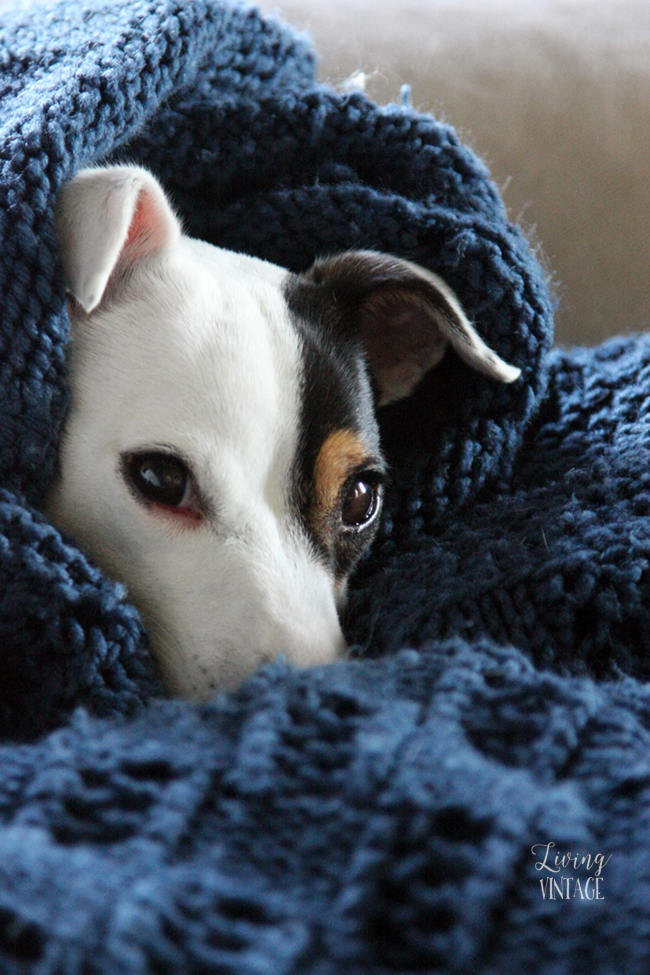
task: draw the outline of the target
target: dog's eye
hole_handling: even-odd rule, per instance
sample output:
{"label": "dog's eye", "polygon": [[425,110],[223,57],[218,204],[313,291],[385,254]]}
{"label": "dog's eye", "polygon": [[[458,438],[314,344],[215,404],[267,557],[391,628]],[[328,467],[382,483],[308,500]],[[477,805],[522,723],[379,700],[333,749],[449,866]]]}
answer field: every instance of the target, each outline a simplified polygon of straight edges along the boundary
{"label": "dog's eye", "polygon": [[378,511],[381,497],[381,486],[377,479],[371,475],[362,474],[354,477],[348,484],[343,495],[341,511],[341,518],[343,525],[347,528],[360,528],[368,524],[374,517]]}
{"label": "dog's eye", "polygon": [[178,457],[162,452],[143,452],[130,455],[125,458],[124,466],[127,479],[140,495],[149,502],[175,508],[179,507],[186,497],[190,475],[187,465]]}

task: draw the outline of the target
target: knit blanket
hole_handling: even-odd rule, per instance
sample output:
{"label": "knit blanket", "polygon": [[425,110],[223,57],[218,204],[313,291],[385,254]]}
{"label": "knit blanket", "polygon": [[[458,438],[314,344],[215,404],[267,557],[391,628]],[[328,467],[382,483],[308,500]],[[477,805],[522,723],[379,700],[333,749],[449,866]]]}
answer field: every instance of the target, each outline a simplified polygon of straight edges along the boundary
{"label": "knit blanket", "polygon": [[[650,340],[612,340],[598,350],[552,351],[552,302],[544,273],[521,232],[511,224],[487,170],[448,127],[402,106],[378,107],[361,94],[339,94],[316,83],[310,44],[280,22],[232,0],[72,0],[2,12],[0,39],[0,293],[0,971],[10,973],[236,973],[242,975],[429,972],[646,973],[650,965],[650,690],[650,425]],[[235,691],[199,706],[166,699],[158,682],[140,617],[125,593],[38,512],[38,504],[55,470],[57,441],[66,412],[65,357],[69,325],[52,219],[60,186],[85,164],[124,159],[144,164],[161,177],[193,235],[301,270],[319,255],[354,247],[386,250],[428,266],[449,281],[490,346],[522,370],[522,379],[507,388],[472,373],[450,353],[408,400],[382,409],[379,423],[393,475],[380,534],[352,580],[346,626],[351,656],[329,667],[295,670],[279,659]]]}

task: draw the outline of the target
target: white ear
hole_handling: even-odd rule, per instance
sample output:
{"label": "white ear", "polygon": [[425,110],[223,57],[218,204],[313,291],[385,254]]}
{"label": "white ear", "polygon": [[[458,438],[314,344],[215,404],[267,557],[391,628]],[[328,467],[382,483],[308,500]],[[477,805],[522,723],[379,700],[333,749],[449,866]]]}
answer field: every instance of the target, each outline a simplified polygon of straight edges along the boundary
{"label": "white ear", "polygon": [[126,270],[130,264],[155,254],[176,241],[181,235],[180,226],[157,180],[143,168],[127,166],[84,169],[62,190],[57,206],[56,226],[68,289],[88,314],[100,304],[109,281],[119,262],[121,269]]}
{"label": "white ear", "polygon": [[441,278],[421,266],[388,255],[370,251],[352,251],[316,263],[305,276],[333,288],[338,308],[345,308],[363,338],[369,366],[380,393],[379,406],[407,397],[426,373],[441,361],[449,344],[474,369],[504,383],[511,383],[519,377],[521,371],[503,360],[484,343],[466,316],[455,294]]}

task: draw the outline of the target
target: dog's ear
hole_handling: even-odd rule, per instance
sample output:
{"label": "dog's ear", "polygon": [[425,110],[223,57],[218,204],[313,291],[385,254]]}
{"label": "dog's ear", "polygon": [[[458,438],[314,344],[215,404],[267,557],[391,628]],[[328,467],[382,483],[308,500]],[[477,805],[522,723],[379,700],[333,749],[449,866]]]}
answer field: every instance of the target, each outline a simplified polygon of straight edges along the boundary
{"label": "dog's ear", "polygon": [[112,275],[119,269],[122,273],[134,262],[149,257],[177,240],[181,232],[180,226],[157,180],[143,168],[127,166],[84,169],[63,188],[57,204],[56,226],[68,289],[88,314],[100,304]]}
{"label": "dog's ear", "polygon": [[379,406],[407,397],[427,372],[441,361],[448,345],[452,346],[461,358],[476,370],[502,382],[511,383],[519,377],[521,371],[505,362],[483,342],[466,316],[455,294],[441,278],[420,266],[388,255],[370,251],[350,251],[334,257],[316,261],[304,277],[330,290],[337,309],[361,332],[371,373],[379,389]]}

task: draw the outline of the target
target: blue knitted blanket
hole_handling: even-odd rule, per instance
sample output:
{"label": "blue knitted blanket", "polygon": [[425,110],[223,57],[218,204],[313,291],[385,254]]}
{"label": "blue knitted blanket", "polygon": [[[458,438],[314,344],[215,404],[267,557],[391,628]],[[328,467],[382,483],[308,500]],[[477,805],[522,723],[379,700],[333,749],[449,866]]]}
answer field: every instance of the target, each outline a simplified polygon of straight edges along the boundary
{"label": "blue knitted blanket", "polygon": [[[650,964],[650,618],[650,340],[613,340],[598,350],[551,351],[552,306],[544,274],[519,230],[511,225],[486,170],[447,127],[403,107],[378,108],[361,94],[339,95],[315,83],[311,48],[287,27],[231,0],[72,0],[0,14],[0,292],[0,969],[3,973],[317,975],[336,973],[647,973]],[[164,699],[151,663],[144,627],[125,594],[38,513],[38,503],[54,471],[57,439],[66,410],[65,359],[68,324],[52,214],[59,187],[84,164],[121,159],[144,163],[162,178],[193,235],[303,270],[318,255],[356,246],[386,250],[428,266],[448,279],[489,344],[524,373],[512,387],[492,384],[449,355],[410,400],[383,409],[380,422],[393,477],[381,533],[353,579],[346,626],[352,658],[325,668],[296,671],[280,660],[259,672],[238,691],[200,707]]]}

